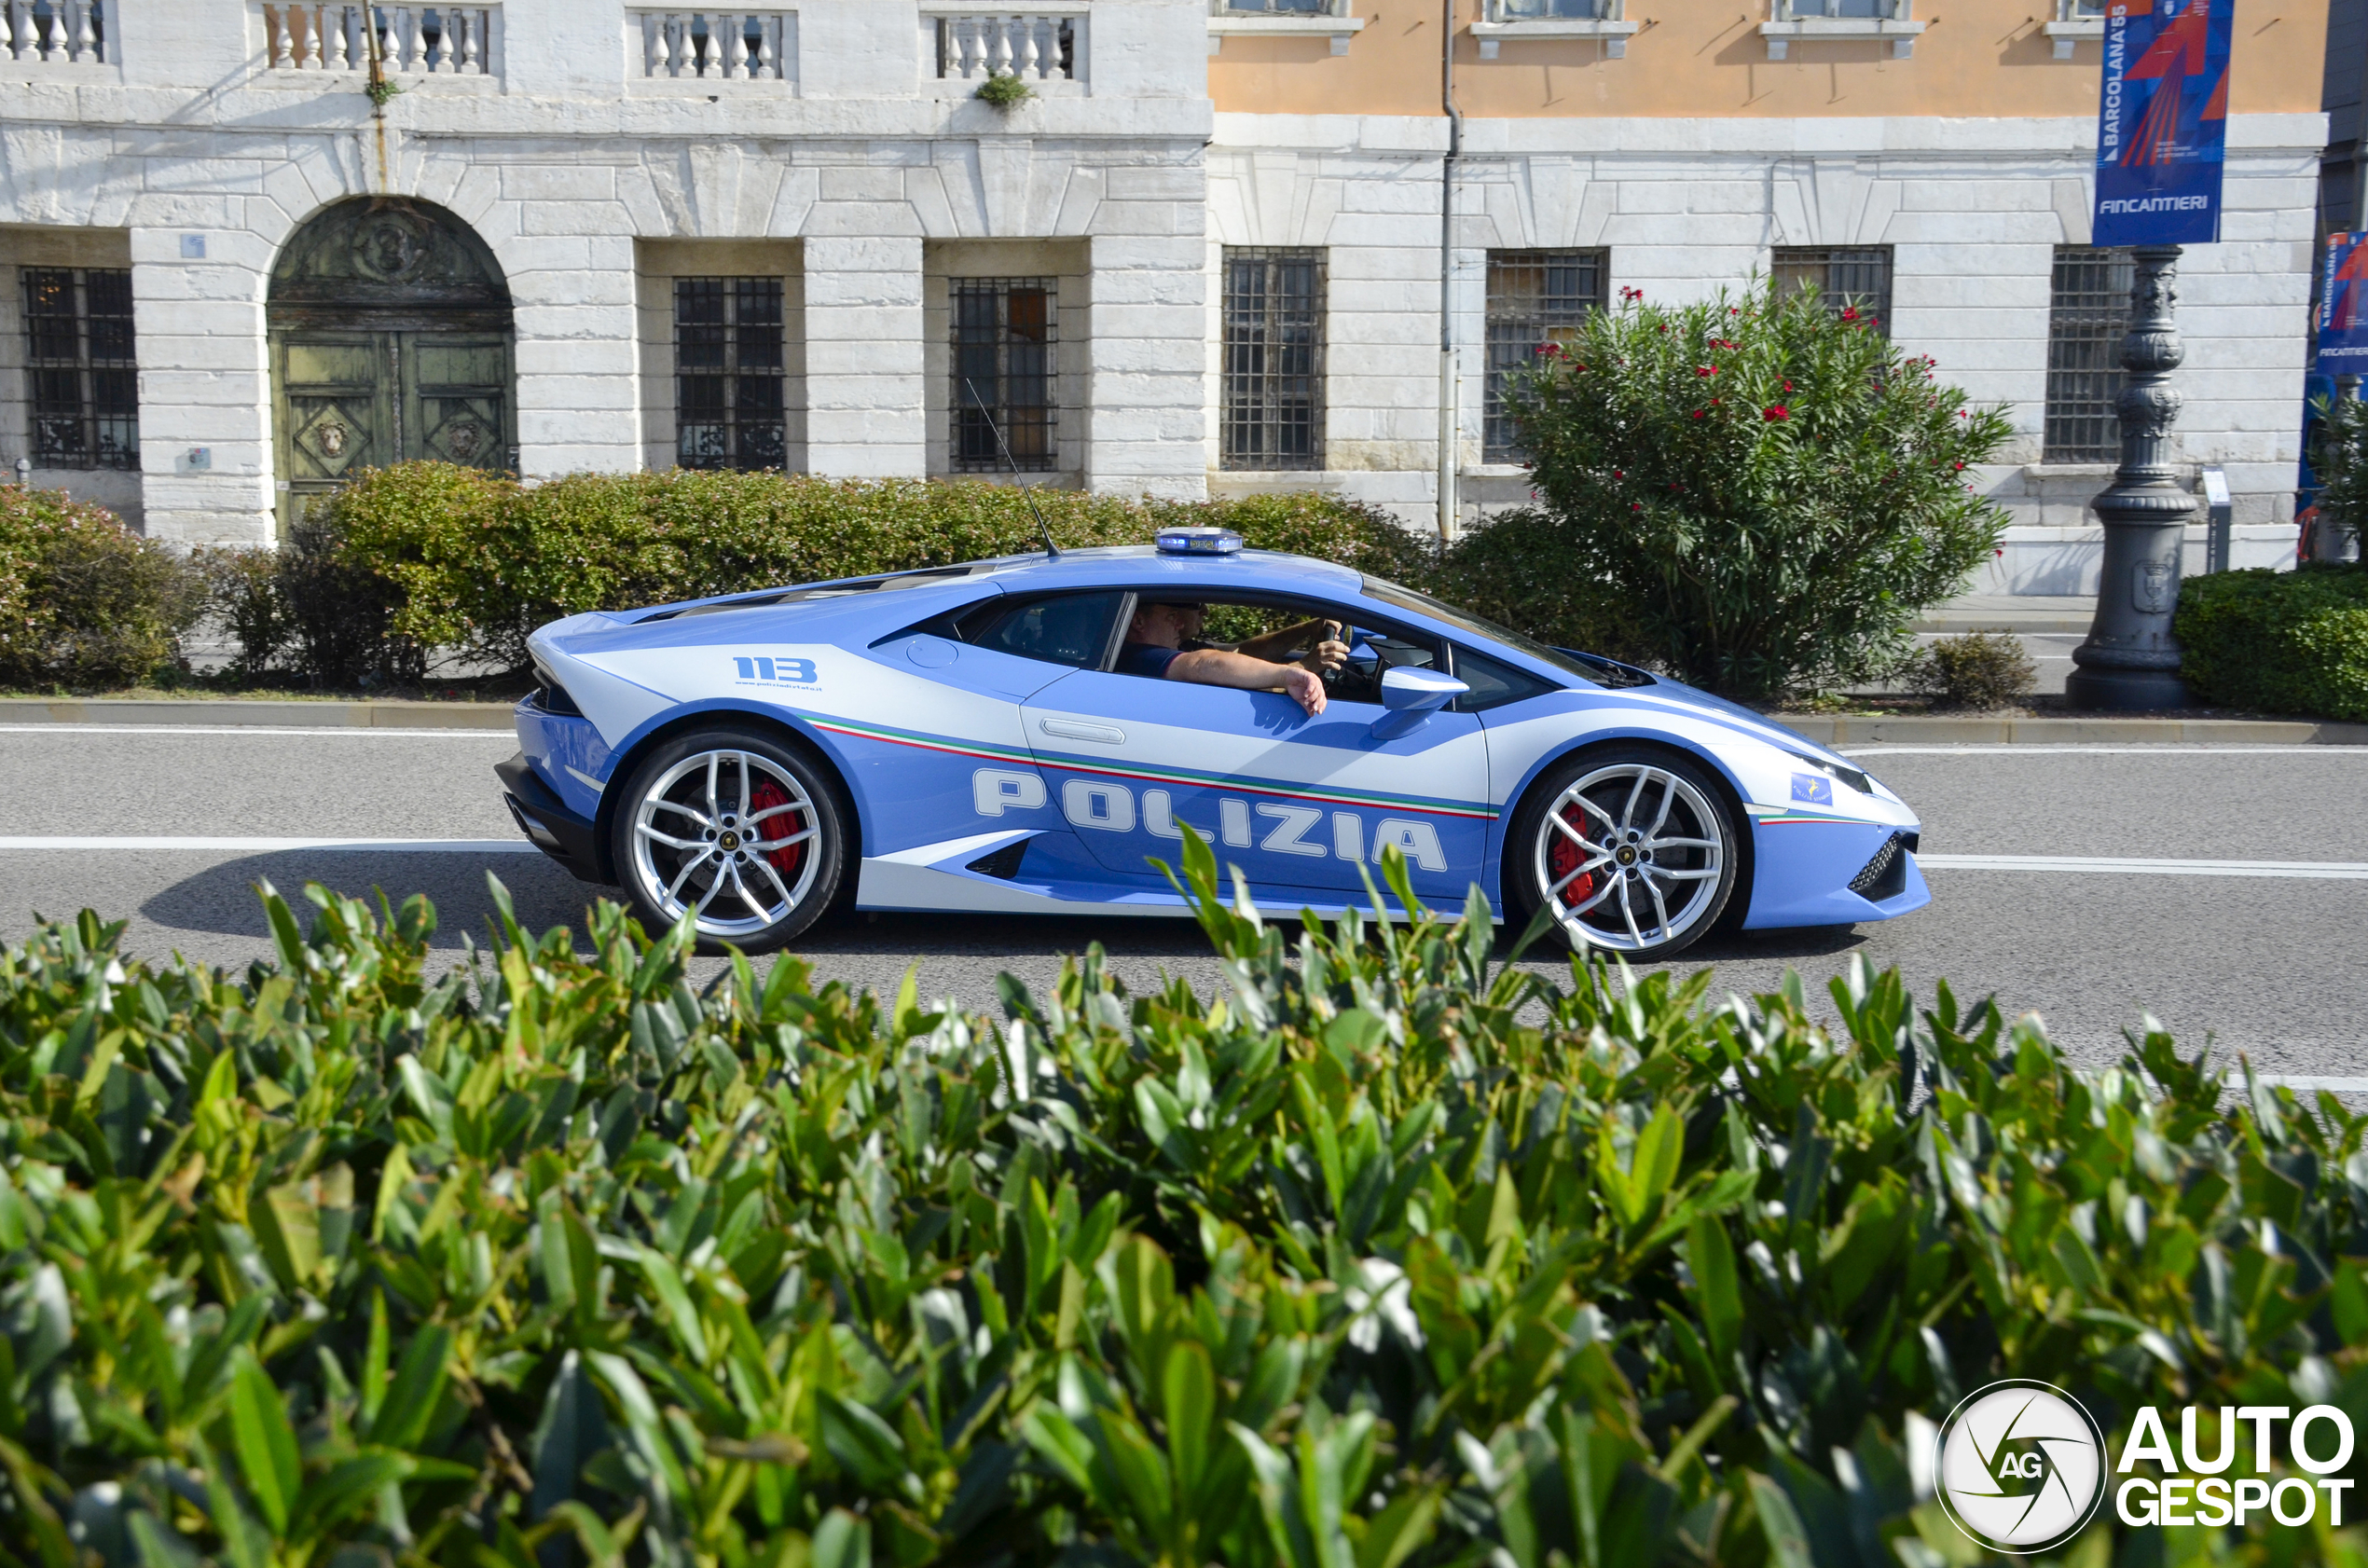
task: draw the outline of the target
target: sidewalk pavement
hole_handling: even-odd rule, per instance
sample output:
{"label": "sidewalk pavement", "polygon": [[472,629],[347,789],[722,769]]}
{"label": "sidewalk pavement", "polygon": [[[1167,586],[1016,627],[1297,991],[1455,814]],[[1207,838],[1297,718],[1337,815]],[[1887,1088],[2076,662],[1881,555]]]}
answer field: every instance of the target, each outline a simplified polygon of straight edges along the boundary
{"label": "sidewalk pavement", "polygon": [[2037,596],[1976,594],[1963,596],[1925,612],[1913,628],[1919,634],[1955,634],[1978,630],[2005,630],[2020,633],[2086,634],[2091,626],[2097,607],[2094,596]]}

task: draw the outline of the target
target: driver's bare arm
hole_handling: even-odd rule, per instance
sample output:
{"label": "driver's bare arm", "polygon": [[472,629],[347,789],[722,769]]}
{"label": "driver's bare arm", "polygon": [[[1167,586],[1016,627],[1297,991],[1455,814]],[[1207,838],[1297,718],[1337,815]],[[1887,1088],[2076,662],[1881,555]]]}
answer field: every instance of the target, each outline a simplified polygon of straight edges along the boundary
{"label": "driver's bare arm", "polygon": [[1246,690],[1281,691],[1291,696],[1312,716],[1322,713],[1327,703],[1322,681],[1311,671],[1298,665],[1279,665],[1227,649],[1208,648],[1182,653],[1167,664],[1164,678]]}

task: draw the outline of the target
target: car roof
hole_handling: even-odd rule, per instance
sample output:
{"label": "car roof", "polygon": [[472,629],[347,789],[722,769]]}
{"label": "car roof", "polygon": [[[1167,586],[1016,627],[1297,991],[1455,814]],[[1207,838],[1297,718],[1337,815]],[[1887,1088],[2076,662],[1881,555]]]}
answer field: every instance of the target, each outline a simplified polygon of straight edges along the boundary
{"label": "car roof", "polygon": [[1119,585],[1151,587],[1166,582],[1218,591],[1232,588],[1272,592],[1321,587],[1337,592],[1357,590],[1362,585],[1361,573],[1337,563],[1278,552],[1246,549],[1228,555],[1190,555],[1164,553],[1149,544],[1065,550],[1055,558],[1037,555],[999,558],[975,566],[973,576],[992,575],[1008,594],[1053,587]]}

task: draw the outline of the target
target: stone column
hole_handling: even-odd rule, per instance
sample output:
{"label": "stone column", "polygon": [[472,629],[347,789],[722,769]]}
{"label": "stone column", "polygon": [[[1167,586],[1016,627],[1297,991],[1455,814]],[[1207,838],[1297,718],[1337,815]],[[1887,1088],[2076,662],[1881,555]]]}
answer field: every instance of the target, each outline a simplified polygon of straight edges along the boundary
{"label": "stone column", "polygon": [[2075,708],[2145,711],[2185,707],[2188,692],[2177,675],[2181,657],[2170,629],[2178,595],[2184,529],[2196,512],[2196,497],[2176,483],[2169,458],[2170,432],[2182,403],[2169,379],[2184,355],[2175,327],[2177,245],[2136,247],[2130,325],[2121,354],[2128,379],[2117,404],[2122,454],[2114,483],[2092,502],[2104,530],[2103,556],[2097,609],[2088,638],[2072,655],[2079,668],[2067,680],[2067,701]]}
{"label": "stone column", "polygon": [[1085,487],[1095,491],[1196,500],[1205,496],[1205,241],[1197,232],[1179,236],[1097,236],[1093,238]]}
{"label": "stone column", "polygon": [[922,241],[916,237],[808,236],[805,241],[807,470],[814,475],[856,477],[922,477],[928,473],[924,387]]}
{"label": "stone column", "polygon": [[137,362],[145,532],[154,538],[183,543],[270,544],[275,531],[269,376],[266,351],[264,297],[274,249],[259,236],[210,215],[234,204],[216,199],[186,203],[196,221],[150,227],[134,222],[130,237]]}

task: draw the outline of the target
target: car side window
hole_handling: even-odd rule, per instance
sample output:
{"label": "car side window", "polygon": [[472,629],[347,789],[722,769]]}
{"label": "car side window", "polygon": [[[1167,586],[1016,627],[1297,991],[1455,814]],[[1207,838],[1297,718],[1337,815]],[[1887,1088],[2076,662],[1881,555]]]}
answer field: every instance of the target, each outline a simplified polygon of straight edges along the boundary
{"label": "car side window", "polygon": [[[1187,630],[1177,646],[1187,651],[1208,647],[1231,648],[1279,664],[1299,662],[1313,653],[1319,642],[1335,637],[1348,647],[1344,663],[1325,676],[1328,697],[1336,702],[1380,704],[1380,678],[1393,667],[1439,667],[1440,646],[1427,638],[1411,637],[1400,628],[1376,626],[1351,610],[1321,601],[1260,597],[1255,598],[1197,598],[1190,601],[1197,611],[1198,626]],[[1121,673],[1151,674],[1150,661],[1131,661],[1122,645],[1118,667]],[[1138,600],[1150,601],[1155,589],[1139,592]]]}
{"label": "car side window", "polygon": [[1458,711],[1479,712],[1556,689],[1551,682],[1456,646],[1452,652],[1453,675],[1470,688],[1455,701]]}
{"label": "car side window", "polygon": [[1118,591],[1050,596],[991,606],[987,614],[964,622],[961,639],[974,645],[1023,657],[1077,667],[1095,667],[1103,658],[1112,623],[1125,596]]}

